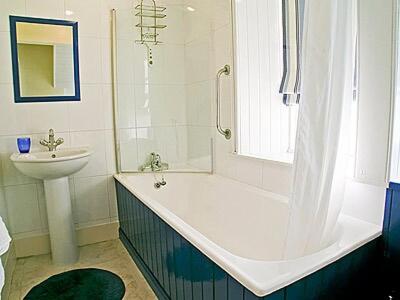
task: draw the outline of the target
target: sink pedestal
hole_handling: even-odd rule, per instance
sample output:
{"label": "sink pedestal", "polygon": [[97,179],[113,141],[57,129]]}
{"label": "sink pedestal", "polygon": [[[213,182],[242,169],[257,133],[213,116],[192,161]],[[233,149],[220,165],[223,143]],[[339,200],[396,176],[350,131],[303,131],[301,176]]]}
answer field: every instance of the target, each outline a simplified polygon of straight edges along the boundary
{"label": "sink pedestal", "polygon": [[88,164],[90,156],[93,152],[86,148],[71,148],[54,151],[34,152],[27,154],[14,153],[10,158],[18,170],[24,174],[31,177],[43,180],[45,191],[48,221],[53,262],[56,264],[70,264],[76,262],[79,257],[76,234],[73,219],[68,177],[69,176],[79,171]]}
{"label": "sink pedestal", "polygon": [[72,209],[70,194],[68,176],[56,179],[44,180],[44,184],[49,228],[53,263],[58,264],[69,264],[77,262],[79,258],[79,253],[76,236],[75,228],[73,220]]}

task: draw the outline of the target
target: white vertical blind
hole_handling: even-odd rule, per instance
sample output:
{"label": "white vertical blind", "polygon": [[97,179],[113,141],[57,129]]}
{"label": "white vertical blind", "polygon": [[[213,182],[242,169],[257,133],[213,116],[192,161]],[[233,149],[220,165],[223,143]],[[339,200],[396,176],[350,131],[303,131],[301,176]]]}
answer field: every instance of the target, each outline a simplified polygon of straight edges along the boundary
{"label": "white vertical blind", "polygon": [[279,89],[283,71],[282,5],[280,0],[235,0],[235,22],[236,26],[235,53],[237,80],[236,84],[237,94],[237,111],[238,145],[239,154],[269,159],[278,159],[282,157],[286,162],[291,155],[287,153],[290,148],[289,141],[289,135],[294,140],[295,133],[289,134],[289,126],[296,129],[297,113],[297,108],[292,108],[292,117],[290,122],[289,108],[283,104]]}

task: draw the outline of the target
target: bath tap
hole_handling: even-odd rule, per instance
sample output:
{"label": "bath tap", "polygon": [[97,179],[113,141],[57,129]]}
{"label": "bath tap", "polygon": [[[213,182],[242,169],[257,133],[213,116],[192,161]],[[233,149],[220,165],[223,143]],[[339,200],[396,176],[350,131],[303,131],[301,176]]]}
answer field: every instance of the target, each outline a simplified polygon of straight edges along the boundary
{"label": "bath tap", "polygon": [[167,184],[167,183],[163,177],[161,181],[156,180],[156,182],[154,184],[155,189],[159,189]]}
{"label": "bath tap", "polygon": [[47,141],[44,139],[39,141],[40,144],[46,147],[48,147],[49,151],[55,151],[59,145],[63,144],[64,142],[65,141],[61,138],[57,138],[59,139],[55,140],[54,136],[54,131],[55,130],[51,129],[49,131],[49,140]]}
{"label": "bath tap", "polygon": [[147,160],[143,165],[139,167],[139,171],[143,172],[148,169],[152,171],[153,172],[160,172],[166,170],[168,170],[169,166],[167,163],[163,163],[159,154],[156,154],[155,152],[151,152]]}

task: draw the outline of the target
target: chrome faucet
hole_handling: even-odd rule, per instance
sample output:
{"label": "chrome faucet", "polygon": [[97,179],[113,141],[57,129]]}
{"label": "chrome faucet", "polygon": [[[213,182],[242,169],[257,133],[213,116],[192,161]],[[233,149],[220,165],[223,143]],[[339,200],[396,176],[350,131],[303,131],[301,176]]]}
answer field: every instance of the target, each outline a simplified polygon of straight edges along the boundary
{"label": "chrome faucet", "polygon": [[55,151],[58,146],[64,143],[64,140],[61,138],[57,138],[59,139],[55,140],[54,130],[50,128],[49,133],[49,139],[48,141],[44,140],[45,139],[39,141],[40,144],[46,147],[48,147],[49,151]]}
{"label": "chrome faucet", "polygon": [[159,154],[156,154],[155,152],[151,152],[149,156],[146,161],[143,165],[139,167],[139,171],[143,172],[148,169],[152,171],[153,172],[159,172],[170,169],[169,168],[169,166],[167,163],[163,163]]}

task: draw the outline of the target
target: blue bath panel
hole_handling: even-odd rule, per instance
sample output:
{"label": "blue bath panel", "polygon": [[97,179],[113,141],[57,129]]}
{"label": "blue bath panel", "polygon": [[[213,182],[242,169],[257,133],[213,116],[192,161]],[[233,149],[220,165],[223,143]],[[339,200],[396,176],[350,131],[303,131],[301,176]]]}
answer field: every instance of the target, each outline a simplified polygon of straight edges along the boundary
{"label": "blue bath panel", "polygon": [[400,184],[391,183],[387,192],[387,198],[385,212],[385,218],[384,233],[386,250],[385,253],[387,258],[390,258],[392,264],[400,266]]}
{"label": "blue bath panel", "polygon": [[383,271],[386,276],[385,285],[386,294],[390,294],[393,289],[400,293],[400,215],[400,184],[396,183],[390,183],[388,190],[387,188],[386,199],[384,221],[383,237],[384,241],[384,254]]}
{"label": "blue bath panel", "polygon": [[354,251],[341,259],[310,275],[290,285],[264,297],[258,297],[242,285],[190,243],[154,213],[117,181],[116,186],[119,218],[120,222],[120,238],[123,243],[159,299],[196,300],[221,300],[282,300],[345,299],[353,297],[357,299],[379,299],[374,297],[378,271],[379,239],[375,240]]}

